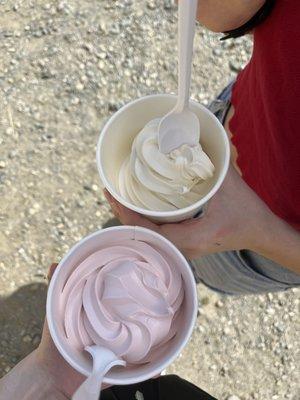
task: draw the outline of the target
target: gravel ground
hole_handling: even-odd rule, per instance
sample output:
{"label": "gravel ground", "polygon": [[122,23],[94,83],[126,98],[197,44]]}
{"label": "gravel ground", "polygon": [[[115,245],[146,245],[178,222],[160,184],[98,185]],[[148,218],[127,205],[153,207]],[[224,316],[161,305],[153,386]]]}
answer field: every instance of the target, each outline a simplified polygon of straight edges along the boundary
{"label": "gravel ground", "polygon": [[[108,117],[127,101],[145,94],[176,91],[176,13],[173,1],[115,0],[50,1],[40,0],[0,0],[0,194],[1,198],[0,223],[0,375],[4,374],[39,343],[43,317],[46,287],[44,278],[49,265],[59,260],[70,247],[83,236],[102,227],[111,216],[108,206],[100,190],[95,161],[95,147],[99,131]],[[199,290],[200,307],[198,321],[192,340],[179,359],[169,370],[189,379],[219,399],[242,400],[299,399],[299,291],[293,290],[283,293],[238,298],[222,297],[200,285]],[[212,34],[198,27],[196,36],[192,97],[206,105],[246,62],[251,52],[251,42],[249,37],[220,44],[218,35]]]}

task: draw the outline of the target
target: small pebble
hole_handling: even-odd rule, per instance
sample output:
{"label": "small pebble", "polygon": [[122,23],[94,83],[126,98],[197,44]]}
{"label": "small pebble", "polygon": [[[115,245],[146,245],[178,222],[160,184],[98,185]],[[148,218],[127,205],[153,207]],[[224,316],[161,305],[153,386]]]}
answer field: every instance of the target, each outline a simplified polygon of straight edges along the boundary
{"label": "small pebble", "polygon": [[216,301],[215,305],[217,308],[221,308],[225,305],[224,304],[221,300],[217,300],[217,303]]}
{"label": "small pebble", "polygon": [[8,127],[5,132],[6,132],[7,135],[12,135],[14,133],[14,129],[12,127]]}
{"label": "small pebble", "polygon": [[84,85],[83,84],[79,82],[79,83],[76,84],[76,90],[81,91],[84,89]]}
{"label": "small pebble", "polygon": [[135,394],[135,399],[138,400],[144,400],[144,398],[143,394],[139,391],[138,390]]}
{"label": "small pebble", "polygon": [[209,304],[210,302],[210,301],[209,297],[205,296],[207,297],[203,297],[200,301],[200,304],[203,306],[205,306]]}
{"label": "small pebble", "polygon": [[154,1],[148,1],[147,4],[147,8],[151,10],[153,10],[157,7],[156,6]]}
{"label": "small pebble", "polygon": [[36,346],[40,343],[41,337],[41,336],[37,334],[38,335],[34,335],[34,337],[32,339],[32,343],[35,347]]}
{"label": "small pebble", "polygon": [[32,339],[31,339],[30,335],[26,334],[28,335],[23,336],[23,338],[22,339],[24,343],[30,343]]}

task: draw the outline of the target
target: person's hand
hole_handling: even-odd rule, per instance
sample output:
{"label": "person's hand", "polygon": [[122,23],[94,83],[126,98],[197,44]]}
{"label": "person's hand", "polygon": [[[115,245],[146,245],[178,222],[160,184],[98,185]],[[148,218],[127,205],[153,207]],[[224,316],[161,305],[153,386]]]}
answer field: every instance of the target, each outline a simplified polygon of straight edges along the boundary
{"label": "person's hand", "polygon": [[[69,365],[59,353],[51,337],[48,327],[47,321],[45,321],[43,331],[41,342],[37,350],[37,358],[40,368],[44,370],[46,374],[52,378],[53,383],[58,390],[69,398],[86,378],[86,377],[80,374]],[[48,278],[49,282],[58,264],[52,264],[49,270]]]}
{"label": "person's hand", "polygon": [[209,203],[203,216],[199,218],[190,219],[179,223],[156,224],[139,214],[121,205],[105,190],[105,195],[111,206],[112,210],[115,215],[123,224],[128,225],[142,226],[153,230],[163,235],[175,244],[187,258],[194,259],[207,254],[230,250],[248,249],[255,250],[259,247],[259,242],[262,233],[268,225],[269,218],[273,215],[266,205],[251,189],[231,166],[222,186]]}
{"label": "person's hand", "polygon": [[[38,348],[30,354],[23,360],[8,374],[0,380],[0,400],[45,400],[63,400],[70,399],[73,394],[83,381],[85,377],[76,371],[65,361],[56,348],[53,342],[48,329],[47,322],[45,322],[41,342]],[[50,279],[57,265],[56,263],[51,265],[48,277]]]}

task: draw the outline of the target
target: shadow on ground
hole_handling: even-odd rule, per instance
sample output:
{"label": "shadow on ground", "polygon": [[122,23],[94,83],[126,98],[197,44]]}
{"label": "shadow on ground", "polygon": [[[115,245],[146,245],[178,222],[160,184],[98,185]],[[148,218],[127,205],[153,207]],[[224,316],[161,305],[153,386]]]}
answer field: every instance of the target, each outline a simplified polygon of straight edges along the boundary
{"label": "shadow on ground", "polygon": [[[38,346],[41,338],[42,328],[45,316],[45,310],[47,291],[47,285],[42,283],[34,283],[22,287],[13,293],[8,297],[0,297],[0,378],[4,375],[17,363]],[[104,224],[103,228],[120,225],[120,222],[115,218],[111,218]]]}
{"label": "shadow on ground", "polygon": [[19,289],[8,297],[0,298],[0,376],[2,376],[20,360],[37,347],[40,341],[43,323],[45,316],[45,305],[46,301],[47,285],[42,283],[37,283],[24,286]]}

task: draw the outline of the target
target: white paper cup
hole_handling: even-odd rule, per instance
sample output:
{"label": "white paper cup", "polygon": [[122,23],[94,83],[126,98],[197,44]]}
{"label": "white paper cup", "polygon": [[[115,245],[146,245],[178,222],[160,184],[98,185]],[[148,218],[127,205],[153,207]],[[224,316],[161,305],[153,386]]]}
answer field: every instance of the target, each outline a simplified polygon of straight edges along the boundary
{"label": "white paper cup", "polygon": [[186,260],[176,247],[164,237],[150,230],[141,227],[119,226],[98,231],[83,239],[71,249],[58,265],[51,280],[47,297],[47,320],[52,338],[57,348],[66,361],[79,372],[87,376],[92,372],[92,362],[90,356],[85,352],[74,349],[67,341],[62,320],[59,315],[60,295],[67,279],[71,272],[85,259],[100,248],[104,248],[123,240],[134,239],[146,242],[153,246],[167,258],[172,267],[180,271],[183,279],[185,294],[181,312],[181,321],[180,328],[173,339],[165,345],[155,359],[146,364],[127,367],[116,367],[107,373],[103,382],[112,385],[121,385],[137,383],[151,378],[157,375],[162,371],[178,356],[189,340],[195,323],[197,312],[197,294],[195,281],[189,265]]}
{"label": "white paper cup", "polygon": [[143,97],[133,101],[124,106],[113,115],[108,121],[102,130],[98,142],[96,158],[101,181],[114,198],[126,207],[139,213],[157,222],[177,222],[193,217],[201,211],[205,203],[214,195],[221,185],[226,175],[228,169],[230,156],[230,148],[227,135],[222,125],[218,120],[208,109],[194,101],[189,102],[192,110],[199,118],[201,130],[201,144],[211,159],[215,167],[215,170],[213,178],[202,184],[203,194],[199,201],[187,207],[173,211],[165,211],[149,210],[141,208],[129,202],[121,196],[116,185],[120,168],[126,157],[130,154],[132,143],[135,137],[144,126],[151,120],[158,117],[162,117],[174,107],[177,97],[173,95],[161,94]]}

